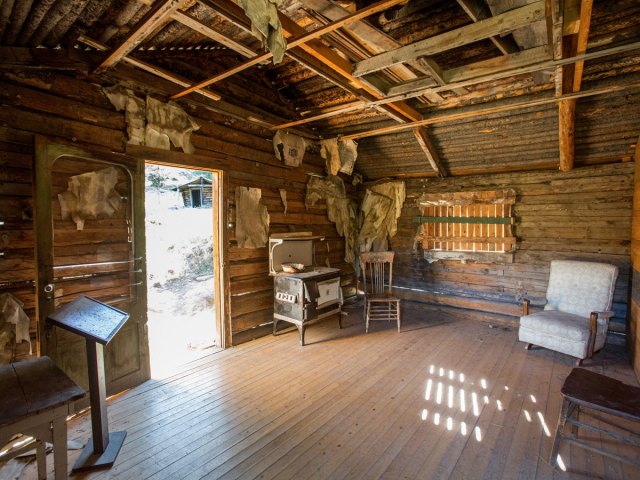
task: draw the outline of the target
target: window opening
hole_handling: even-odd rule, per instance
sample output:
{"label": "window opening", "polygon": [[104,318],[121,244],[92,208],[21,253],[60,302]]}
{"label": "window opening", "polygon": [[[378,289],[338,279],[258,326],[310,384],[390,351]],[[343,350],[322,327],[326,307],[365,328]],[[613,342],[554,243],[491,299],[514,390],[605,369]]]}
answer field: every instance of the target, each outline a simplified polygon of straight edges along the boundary
{"label": "window opening", "polygon": [[496,191],[466,192],[427,194],[420,197],[418,204],[421,209],[422,216],[413,219],[421,225],[418,231],[417,240],[421,245],[427,256],[438,257],[437,252],[458,252],[487,254],[502,253],[510,253],[515,251],[516,239],[513,233],[513,207],[516,198],[514,190],[500,190]]}

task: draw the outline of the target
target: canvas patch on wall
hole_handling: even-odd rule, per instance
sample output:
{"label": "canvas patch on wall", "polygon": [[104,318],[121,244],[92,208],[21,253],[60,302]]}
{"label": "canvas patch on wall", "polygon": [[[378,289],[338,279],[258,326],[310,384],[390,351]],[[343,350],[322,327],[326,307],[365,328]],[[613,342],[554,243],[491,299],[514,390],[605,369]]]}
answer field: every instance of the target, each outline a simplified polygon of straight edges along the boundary
{"label": "canvas patch on wall", "polygon": [[268,235],[270,218],[266,207],[261,203],[261,190],[257,188],[244,187],[240,186],[235,188],[235,201],[236,211],[235,234],[238,247],[243,248],[257,248],[266,246],[268,239]]}

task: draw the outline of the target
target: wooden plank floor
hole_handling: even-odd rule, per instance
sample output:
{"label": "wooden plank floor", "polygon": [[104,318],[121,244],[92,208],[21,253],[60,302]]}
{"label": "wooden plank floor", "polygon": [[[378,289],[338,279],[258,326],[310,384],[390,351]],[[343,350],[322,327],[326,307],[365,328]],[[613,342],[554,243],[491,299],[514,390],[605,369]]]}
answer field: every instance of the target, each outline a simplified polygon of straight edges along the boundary
{"label": "wooden plank floor", "polygon": [[[393,325],[377,322],[365,336],[359,304],[349,308],[343,331],[331,319],[307,329],[307,347],[298,346],[297,332],[267,337],[209,356],[185,367],[180,373],[161,381],[153,380],[110,401],[108,409],[111,431],[125,430],[129,433],[115,465],[112,469],[73,476],[82,479],[238,479],[476,479],[562,479],[577,478],[640,479],[640,469],[563,444],[560,453],[566,471],[550,469],[548,459],[560,405],[559,388],[573,366],[572,358],[542,349],[527,351],[517,340],[517,326],[495,317],[407,302],[403,304],[404,325],[400,334]],[[609,345],[584,367],[637,385],[622,346]],[[90,436],[90,419],[84,415],[69,422],[69,439],[84,441]],[[640,453],[590,432],[586,436],[639,459]],[[22,478],[35,478],[35,468],[30,464]],[[70,452],[70,467],[80,452]]]}

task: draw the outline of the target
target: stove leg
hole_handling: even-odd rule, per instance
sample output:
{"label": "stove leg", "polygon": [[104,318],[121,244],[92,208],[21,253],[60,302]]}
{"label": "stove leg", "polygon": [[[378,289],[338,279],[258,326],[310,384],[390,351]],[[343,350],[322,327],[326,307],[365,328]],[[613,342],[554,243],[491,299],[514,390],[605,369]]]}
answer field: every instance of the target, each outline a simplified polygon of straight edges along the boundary
{"label": "stove leg", "polygon": [[300,335],[300,346],[305,346],[304,336],[305,334],[305,325],[299,325],[298,328]]}
{"label": "stove leg", "polygon": [[274,318],[273,323],[273,336],[276,336],[277,328],[277,326],[278,320]]}

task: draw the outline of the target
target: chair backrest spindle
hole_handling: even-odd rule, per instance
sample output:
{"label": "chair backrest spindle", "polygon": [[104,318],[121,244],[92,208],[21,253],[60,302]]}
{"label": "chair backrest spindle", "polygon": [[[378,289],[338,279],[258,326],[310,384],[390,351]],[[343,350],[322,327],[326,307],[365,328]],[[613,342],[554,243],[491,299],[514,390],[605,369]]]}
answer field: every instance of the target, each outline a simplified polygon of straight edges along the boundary
{"label": "chair backrest spindle", "polygon": [[382,294],[391,292],[392,282],[392,269],[394,256],[394,252],[366,252],[360,254],[361,267],[363,272],[364,292],[371,294]]}

